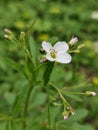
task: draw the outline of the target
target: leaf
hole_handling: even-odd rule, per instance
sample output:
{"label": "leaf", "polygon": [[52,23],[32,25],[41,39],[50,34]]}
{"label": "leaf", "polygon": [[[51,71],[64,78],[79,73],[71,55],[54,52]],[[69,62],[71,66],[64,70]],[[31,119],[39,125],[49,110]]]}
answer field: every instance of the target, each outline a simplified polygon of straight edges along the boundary
{"label": "leaf", "polygon": [[29,26],[27,32],[28,35],[32,35],[32,31],[34,26],[36,22],[36,19],[34,19]]}
{"label": "leaf", "polygon": [[62,93],[70,98],[71,98],[79,102],[82,102],[82,100],[79,96],[72,94],[67,93],[63,91],[62,92]]}
{"label": "leaf", "polygon": [[50,129],[54,129],[55,119],[55,114],[54,116],[55,111],[54,110],[54,106],[51,104],[49,104],[48,109],[48,118]]}
{"label": "leaf", "polygon": [[12,121],[8,120],[10,121],[7,121],[6,128],[6,130],[12,130]]}
{"label": "leaf", "polygon": [[51,43],[55,43],[59,40],[58,37],[54,36],[50,38],[49,41]]}
{"label": "leaf", "polygon": [[[20,122],[10,121],[8,125],[9,125],[9,129],[6,130],[22,130],[22,123]],[[17,126],[17,124],[18,124],[18,125]]]}
{"label": "leaf", "polygon": [[[30,59],[28,59],[28,60],[25,64],[25,72],[28,77],[34,80],[34,82],[36,78],[34,70],[34,67]],[[32,77],[33,78],[31,78],[31,77]]]}
{"label": "leaf", "polygon": [[48,81],[49,82],[52,71],[54,66],[54,62],[49,62],[45,65],[47,65],[43,76],[44,84],[45,85],[47,85]]}
{"label": "leaf", "polygon": [[6,70],[7,67],[4,57],[0,55],[0,68],[3,68],[1,69]]}
{"label": "leaf", "polygon": [[38,47],[33,38],[33,37],[30,36],[29,39],[29,46],[30,52],[33,58],[34,65],[36,66],[38,63],[38,50],[37,52],[38,48]]}
{"label": "leaf", "polygon": [[21,109],[23,104],[22,104],[25,97],[27,93],[27,88],[24,88],[27,86],[21,86],[21,87],[15,99],[13,106],[13,111],[12,109],[13,113],[14,117],[15,116],[20,113]]}
{"label": "leaf", "polygon": [[0,122],[0,130],[5,130],[6,124],[5,122]]}
{"label": "leaf", "polygon": [[31,103],[30,108],[36,107],[41,105],[44,104],[47,98],[46,94],[41,92],[37,93],[36,93],[35,97],[33,97],[33,101]]}
{"label": "leaf", "polygon": [[94,130],[94,128],[92,126],[83,124],[84,125],[77,123],[76,123],[72,126],[76,128],[76,129],[83,130]]}
{"label": "leaf", "polygon": [[25,73],[23,67],[22,67],[13,60],[6,57],[5,59],[7,64],[8,64],[13,68],[19,72],[20,72],[25,75]]}
{"label": "leaf", "polygon": [[12,105],[14,102],[15,98],[15,94],[10,92],[6,92],[5,94],[4,92],[4,96],[6,100],[8,103],[8,104]]}
{"label": "leaf", "polygon": [[80,120],[86,117],[88,113],[89,112],[85,109],[80,109],[76,110],[75,116],[71,116],[70,120],[74,120],[75,121]]}

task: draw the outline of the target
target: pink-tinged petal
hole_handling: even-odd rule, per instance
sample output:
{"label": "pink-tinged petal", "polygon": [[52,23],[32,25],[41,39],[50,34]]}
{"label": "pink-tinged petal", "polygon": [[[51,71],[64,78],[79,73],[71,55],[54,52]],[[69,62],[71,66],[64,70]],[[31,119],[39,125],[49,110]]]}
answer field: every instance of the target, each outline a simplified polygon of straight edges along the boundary
{"label": "pink-tinged petal", "polygon": [[66,53],[62,53],[64,54],[60,53],[62,54],[57,55],[56,59],[54,60],[58,62],[67,64],[67,63],[71,62],[71,58],[72,59],[70,54]]}
{"label": "pink-tinged petal", "polygon": [[96,96],[96,93],[95,92],[91,92],[91,93],[92,96]]}
{"label": "pink-tinged petal", "polygon": [[69,42],[69,44],[73,45],[78,42],[78,38],[76,37],[72,38]]}
{"label": "pink-tinged petal", "polygon": [[86,91],[86,95],[91,96],[96,96],[97,94],[95,92],[91,91]]}
{"label": "pink-tinged petal", "polygon": [[49,42],[43,41],[42,43],[42,47],[46,52],[50,52],[50,48],[51,50],[53,48],[51,44]]}
{"label": "pink-tinged petal", "polygon": [[64,41],[60,42],[58,42],[53,46],[55,47],[53,47],[56,52],[59,53],[66,52],[69,48],[68,44]]}
{"label": "pink-tinged petal", "polygon": [[67,120],[68,118],[67,114],[65,117],[64,115],[64,120]]}
{"label": "pink-tinged petal", "polygon": [[46,59],[50,61],[55,61],[55,59],[51,57],[49,53],[46,54]]}

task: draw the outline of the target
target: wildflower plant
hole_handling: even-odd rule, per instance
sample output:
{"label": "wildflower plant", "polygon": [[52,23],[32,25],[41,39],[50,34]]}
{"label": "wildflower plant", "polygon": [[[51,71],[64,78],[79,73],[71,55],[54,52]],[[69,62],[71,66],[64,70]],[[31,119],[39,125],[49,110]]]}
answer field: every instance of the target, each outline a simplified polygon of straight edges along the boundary
{"label": "wildflower plant", "polygon": [[[10,117],[8,121],[7,130],[10,130],[14,128],[11,124],[12,121],[20,121],[22,125],[22,129],[25,130],[28,126],[28,119],[30,114],[32,114],[32,111],[30,111],[29,104],[31,96],[33,90],[39,86],[40,86],[40,91],[44,91],[47,95],[46,118],[44,116],[43,123],[45,119],[46,124],[46,128],[50,130],[56,129],[55,124],[56,124],[55,120],[55,116],[53,116],[54,111],[53,113],[54,106],[59,107],[63,108],[62,109],[61,116],[62,114],[62,119],[66,120],[71,116],[75,116],[75,111],[71,105],[67,100],[65,93],[67,94],[78,95],[94,96],[97,94],[94,92],[89,91],[83,92],[76,92],[64,91],[63,86],[61,87],[55,85],[55,83],[52,83],[50,80],[53,69],[58,65],[56,64],[70,64],[73,59],[72,53],[78,53],[80,52],[82,47],[84,47],[84,44],[80,44],[80,45],[75,47],[75,43],[76,45],[78,41],[77,37],[72,38],[68,43],[65,41],[58,41],[53,45],[50,43],[46,41],[41,41],[43,42],[39,45],[41,46],[36,45],[33,39],[32,33],[31,26],[30,29],[26,32],[21,32],[18,40],[11,30],[5,29],[5,38],[7,39],[16,45],[23,54],[23,65],[17,65],[19,64],[15,62],[11,60],[10,59],[10,63],[14,65],[17,69],[19,71],[24,75],[27,81],[27,86],[18,92],[12,108],[12,112],[11,115],[7,115],[6,117]],[[23,105],[21,110],[19,109],[21,105],[22,103]]]}

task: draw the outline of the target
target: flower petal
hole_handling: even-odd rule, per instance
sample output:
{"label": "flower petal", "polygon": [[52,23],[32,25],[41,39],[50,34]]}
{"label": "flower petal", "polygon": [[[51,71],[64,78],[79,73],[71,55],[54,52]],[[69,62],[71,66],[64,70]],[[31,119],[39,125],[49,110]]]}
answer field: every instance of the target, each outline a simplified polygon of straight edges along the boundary
{"label": "flower petal", "polygon": [[66,53],[62,53],[58,55],[57,55],[56,59],[54,60],[58,62],[67,64],[67,63],[71,62],[71,58],[72,59],[70,54]]}
{"label": "flower petal", "polygon": [[69,48],[68,44],[64,41],[60,42],[58,42],[53,46],[55,47],[53,47],[56,52],[59,53],[66,52]]}
{"label": "flower petal", "polygon": [[46,54],[46,59],[50,61],[55,61],[55,59],[51,57],[49,53]]}
{"label": "flower petal", "polygon": [[42,44],[43,49],[47,52],[50,52],[50,48],[51,50],[53,48],[51,44],[49,42],[43,41]]}

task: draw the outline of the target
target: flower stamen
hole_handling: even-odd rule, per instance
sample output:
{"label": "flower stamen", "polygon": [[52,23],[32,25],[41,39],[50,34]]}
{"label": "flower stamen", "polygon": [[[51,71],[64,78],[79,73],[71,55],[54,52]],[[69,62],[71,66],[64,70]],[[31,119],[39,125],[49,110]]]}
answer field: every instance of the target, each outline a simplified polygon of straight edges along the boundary
{"label": "flower stamen", "polygon": [[50,56],[53,58],[56,58],[56,54],[55,50],[51,50],[50,52]]}

